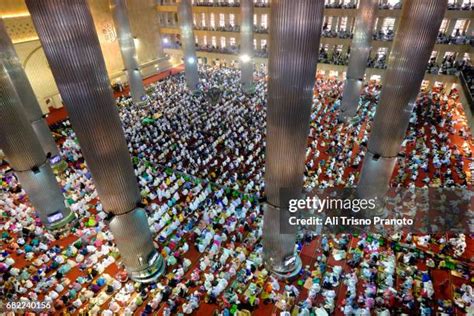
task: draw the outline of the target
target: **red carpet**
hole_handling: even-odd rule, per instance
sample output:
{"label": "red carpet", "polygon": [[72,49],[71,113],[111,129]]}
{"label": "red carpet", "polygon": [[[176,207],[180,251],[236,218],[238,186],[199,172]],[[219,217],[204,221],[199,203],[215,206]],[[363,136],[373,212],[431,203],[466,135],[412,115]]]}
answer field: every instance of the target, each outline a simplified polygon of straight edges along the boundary
{"label": "red carpet", "polygon": [[[143,80],[145,86],[149,85],[163,79],[167,77],[184,71],[184,65],[179,65],[170,69],[156,74],[152,76],[148,77]],[[51,108],[46,118],[48,125],[52,125],[62,121],[68,118],[68,113],[66,107],[62,106],[64,107],[58,108],[60,109]],[[114,97],[117,98],[124,95],[128,95],[129,91],[129,87],[125,86],[123,92],[114,92]]]}

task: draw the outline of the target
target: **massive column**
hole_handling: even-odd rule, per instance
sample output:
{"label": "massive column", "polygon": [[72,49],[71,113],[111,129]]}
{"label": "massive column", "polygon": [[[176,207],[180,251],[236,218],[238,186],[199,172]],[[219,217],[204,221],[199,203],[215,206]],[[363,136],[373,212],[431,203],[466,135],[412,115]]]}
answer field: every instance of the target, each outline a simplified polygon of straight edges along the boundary
{"label": "massive column", "polygon": [[385,75],[379,103],[376,112],[368,145],[368,151],[365,157],[358,187],[358,195],[363,198],[383,198],[389,187],[390,179],[394,169],[401,144],[405,136],[409,121],[426,69],[426,65],[434,46],[439,28],[447,5],[447,0],[411,0],[404,3],[401,15],[401,21],[395,36]]}
{"label": "massive column", "polygon": [[142,102],[146,94],[143,83],[141,74],[139,68],[134,40],[131,31],[126,4],[126,0],[112,0],[112,6],[111,6],[113,14],[115,27],[117,31],[118,39],[121,53],[128,77],[128,81],[133,102],[138,103]]}
{"label": "massive column", "polygon": [[372,37],[378,4],[378,0],[361,0],[359,4],[358,14],[356,18],[354,34],[350,50],[350,55],[348,68],[346,74],[346,79],[341,104],[340,119],[346,119],[354,117],[357,111],[361,92],[364,84],[364,76],[371,48]]}
{"label": "massive column", "polygon": [[181,35],[181,41],[182,45],[184,62],[185,66],[185,77],[189,90],[194,91],[198,90],[199,76],[197,62],[195,43],[195,39],[193,30],[192,9],[192,5],[191,0],[182,0],[178,5],[178,19]]}
{"label": "massive column", "polygon": [[240,4],[241,10],[240,41],[240,53],[241,83],[243,91],[247,93],[251,92],[253,89],[253,59],[254,55],[253,42],[253,16],[254,14],[253,5],[254,7],[253,0],[241,0]]}
{"label": "massive column", "polygon": [[20,99],[19,106],[23,106],[25,111],[24,112],[34,131],[46,156],[53,158],[59,156],[59,152],[42,112],[39,104],[29,81],[17,55],[13,44],[7,32],[3,19],[0,18],[0,60],[3,62]]}
{"label": "massive column", "polygon": [[74,214],[65,205],[64,197],[58,184],[39,140],[27,117],[19,96],[16,91],[7,69],[0,60],[0,145],[11,167],[14,171],[43,224],[50,229],[58,228],[63,226],[74,218]]}
{"label": "massive column", "polygon": [[62,97],[66,106],[85,159],[90,170],[104,210],[112,216],[109,226],[121,255],[121,259],[132,279],[144,282],[153,281],[164,269],[164,263],[154,246],[144,210],[140,208],[140,194],[121,124],[117,108],[115,104],[99,42],[89,8],[86,0],[27,0],[26,3]]}
{"label": "massive column", "polygon": [[288,199],[301,197],[303,190],[303,179],[305,155],[309,126],[318,55],[314,54],[319,48],[323,17],[324,0],[272,0],[271,5],[272,16],[270,30],[270,37],[268,98],[265,179],[265,193],[267,201],[264,205],[263,249],[265,265],[276,275],[282,277],[290,277],[298,273],[302,262],[295,253],[296,227],[288,225]]}

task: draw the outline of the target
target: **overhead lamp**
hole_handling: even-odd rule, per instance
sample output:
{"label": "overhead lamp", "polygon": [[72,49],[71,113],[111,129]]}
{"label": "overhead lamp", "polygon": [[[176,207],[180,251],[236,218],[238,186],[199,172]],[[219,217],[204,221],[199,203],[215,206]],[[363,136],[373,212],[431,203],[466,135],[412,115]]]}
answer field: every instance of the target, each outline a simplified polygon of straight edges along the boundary
{"label": "overhead lamp", "polygon": [[251,59],[251,57],[249,55],[245,54],[240,56],[240,60],[244,63],[248,63]]}

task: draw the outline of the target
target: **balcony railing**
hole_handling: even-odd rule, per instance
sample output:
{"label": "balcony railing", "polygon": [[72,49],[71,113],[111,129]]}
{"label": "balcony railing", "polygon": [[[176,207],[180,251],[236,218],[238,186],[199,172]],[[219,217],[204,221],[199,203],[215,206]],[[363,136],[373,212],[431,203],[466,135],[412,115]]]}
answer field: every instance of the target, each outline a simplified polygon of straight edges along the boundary
{"label": "balcony railing", "polygon": [[204,26],[194,25],[194,30],[205,31],[224,32],[240,32],[240,26],[238,25],[231,25],[212,27],[208,26]]}
{"label": "balcony railing", "polygon": [[351,39],[353,35],[351,32],[347,31],[341,31],[323,30],[321,36],[327,38],[334,38],[347,39]]}
{"label": "balcony railing", "polygon": [[390,30],[385,31],[381,30],[379,30],[373,34],[373,40],[382,41],[393,41],[393,39],[395,35],[394,31]]}
{"label": "balcony railing", "polygon": [[357,8],[357,4],[353,3],[348,4],[332,3],[328,3],[330,4],[325,4],[325,8],[328,9],[355,9]]}
{"label": "balcony railing", "polygon": [[[462,45],[470,45],[474,44],[473,36],[468,36],[464,33],[456,36],[448,36],[444,33],[440,32],[437,39],[436,43],[439,44]],[[229,24],[225,26],[218,26],[214,27],[194,25],[193,29],[199,31],[222,32],[240,32],[240,25],[231,25]],[[354,33],[344,30],[337,31],[329,30],[322,30],[322,37],[327,38],[352,39]],[[386,31],[380,30],[373,34],[373,40],[380,41],[393,41],[395,35],[395,31],[389,30]],[[269,28],[265,27],[254,25],[253,29],[254,33],[261,34],[268,34]],[[177,28],[180,26],[176,23],[169,23],[161,27],[165,28]]]}
{"label": "balcony railing", "polygon": [[457,3],[449,3],[447,9],[450,10],[460,10],[465,11],[474,10],[474,2],[470,3],[466,3],[462,5],[458,5]]}
{"label": "balcony railing", "polygon": [[439,44],[443,44],[464,45],[468,45],[472,43],[472,36],[467,36],[464,31],[464,33],[455,34],[455,36],[447,35],[445,34],[447,33],[440,32],[437,39],[436,43]]}
{"label": "balcony railing", "polygon": [[[197,51],[213,53],[224,54],[239,55],[240,51],[240,47],[233,45],[222,47],[211,45],[198,45],[197,43],[196,48]],[[262,48],[264,49],[258,49],[254,50],[254,57],[261,58],[268,58],[268,52],[266,48]]]}
{"label": "balcony railing", "polygon": [[468,101],[471,112],[472,113],[474,113],[474,103],[473,98],[474,94],[473,77],[474,76],[472,67],[469,67],[469,68],[459,72],[458,75],[459,78],[461,83],[461,86]]}
{"label": "balcony railing", "polygon": [[379,4],[379,9],[382,10],[394,10],[401,9],[403,3],[399,2],[392,5],[392,4],[385,3],[387,4]]}
{"label": "balcony railing", "polygon": [[435,62],[435,58],[432,58],[429,62],[427,68],[427,72],[432,74],[447,75],[455,75],[460,72],[471,73],[472,69],[469,61],[456,61],[454,57],[450,56],[446,56],[439,64]]}
{"label": "balcony railing", "polygon": [[[194,6],[209,7],[240,7],[240,1],[238,0],[232,2],[230,1],[215,1],[209,0],[207,1],[197,1],[193,4]],[[326,9],[357,9],[357,4],[353,3],[329,3],[324,5]],[[452,10],[467,11],[474,10],[474,2],[471,3],[467,3],[460,5],[456,3],[451,3],[447,5],[447,10]],[[402,6],[402,2],[399,2],[395,4],[388,4],[390,3],[383,4],[379,4],[379,10],[394,10],[401,9]],[[254,3],[254,6],[258,8],[266,8],[270,7],[270,2],[259,1]],[[174,0],[158,0],[158,5],[176,5],[178,1]]]}
{"label": "balcony railing", "polygon": [[194,1],[194,6],[213,7],[238,7],[240,6],[240,2],[236,1],[232,2],[222,1],[215,1],[217,2],[211,1]]}
{"label": "balcony railing", "polygon": [[[462,71],[464,74],[464,80],[467,87],[473,87],[470,93],[474,92],[474,71],[469,61],[465,61],[459,62],[455,61],[453,57],[446,57],[440,65],[436,64],[433,59],[428,63],[426,72],[430,74],[441,75],[459,75]],[[350,54],[337,51],[329,51],[322,48],[319,52],[318,63],[347,66],[349,61]],[[230,45],[225,47],[221,47],[208,44],[209,45],[204,45],[196,44],[196,50],[202,52],[232,55],[239,55],[241,49],[236,45]],[[375,57],[369,58],[367,61],[367,68],[383,69],[387,68],[387,54],[382,54]],[[268,50],[266,46],[263,49],[254,49],[254,57],[261,58],[268,58]],[[181,49],[181,44],[178,40],[174,42],[170,41],[163,44],[163,48],[174,49]]]}

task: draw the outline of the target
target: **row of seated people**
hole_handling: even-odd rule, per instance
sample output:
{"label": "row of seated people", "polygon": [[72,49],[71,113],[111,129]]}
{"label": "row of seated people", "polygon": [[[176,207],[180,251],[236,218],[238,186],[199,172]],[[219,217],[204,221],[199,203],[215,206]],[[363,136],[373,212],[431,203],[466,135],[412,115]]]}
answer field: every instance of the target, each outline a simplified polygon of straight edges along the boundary
{"label": "row of seated people", "polygon": [[373,40],[382,41],[391,41],[394,39],[395,33],[393,30],[389,29],[385,30],[380,30],[373,34]]}
{"label": "row of seated people", "polygon": [[448,10],[473,10],[474,8],[474,3],[471,2],[473,1],[468,1],[461,4],[457,3],[457,1],[452,1],[454,2],[448,3]]}
{"label": "row of seated people", "polygon": [[204,1],[199,0],[194,2],[194,5],[197,6],[216,7],[236,7],[240,6],[240,1],[237,0],[233,1],[210,1],[202,0]]}
{"label": "row of seated people", "polygon": [[[357,1],[347,1],[341,2],[343,1],[333,1],[335,2],[327,3],[325,4],[325,8],[330,9],[356,9],[357,7]],[[381,2],[378,8],[382,10],[401,9],[402,5],[402,3],[401,2],[393,3],[395,4],[389,3],[385,3]]]}
{"label": "row of seated people", "polygon": [[472,67],[470,61],[465,59],[461,60],[462,61],[457,61],[454,56],[448,56],[450,55],[444,57],[440,64],[436,63],[436,57],[431,58],[428,64],[427,69],[427,73],[438,74],[456,75],[459,72],[466,72],[470,71]]}
{"label": "row of seated people", "polygon": [[[469,45],[471,42],[471,36],[467,36],[465,31],[459,34],[460,35],[449,36],[444,33],[440,32],[437,39],[436,43],[440,44]],[[322,37],[331,38],[352,39],[353,33],[347,30],[338,30],[340,31],[330,30],[326,24],[323,28],[322,33]],[[214,26],[216,27],[194,25],[194,30],[200,30],[224,32],[240,32],[240,25],[234,25],[228,24],[224,26]],[[393,41],[395,34],[394,30],[389,29],[385,30],[380,30],[373,34],[373,40],[380,41]],[[268,27],[253,25],[254,32],[259,34],[268,33],[269,31]]]}
{"label": "row of seated people", "polygon": [[349,31],[345,30],[341,30],[337,31],[328,29],[327,25],[325,26],[323,26],[323,30],[321,35],[324,37],[331,38],[339,38],[343,39],[352,38],[353,34]]}
{"label": "row of seated people", "polygon": [[[469,45],[472,39],[464,32],[460,35],[448,36],[444,33],[440,32],[437,39],[437,44],[442,44]],[[322,35],[323,37],[332,38],[338,38],[345,39],[352,38],[353,35],[350,31],[344,30],[337,31],[328,29],[327,23],[323,28]],[[214,31],[225,32],[240,32],[240,26],[227,24],[228,25],[222,26],[213,27],[207,26],[201,26],[195,25],[193,29],[200,30]],[[395,35],[394,31],[390,29],[386,30],[380,30],[373,34],[373,40],[382,41],[392,41]],[[266,27],[254,25],[254,33],[268,33],[268,28]]]}
{"label": "row of seated people", "polygon": [[318,62],[321,63],[339,65],[347,65],[349,61],[349,56],[348,54],[344,54],[338,50],[334,50],[331,52],[323,48],[320,49],[320,50]]}
{"label": "row of seated people", "polygon": [[[208,26],[204,26],[194,25],[194,29],[197,30],[215,31],[224,32],[239,32],[240,30],[240,25],[235,25],[227,24],[224,26],[213,26],[215,27]],[[257,25],[253,25],[253,31],[256,33],[268,33],[268,27],[261,26]]]}
{"label": "row of seated people", "polygon": [[454,35],[449,35],[444,32],[439,32],[436,43],[441,44],[448,44],[465,45],[469,45],[471,42],[472,35],[468,36],[465,31],[461,32],[458,28]]}
{"label": "row of seated people", "polygon": [[[215,46],[210,44],[204,45],[202,45],[196,44],[196,50],[200,51],[209,52],[238,55],[240,51],[240,48],[236,45],[231,45],[223,47],[221,47],[218,45]],[[254,56],[260,58],[268,58],[268,52],[265,44],[264,48],[258,49],[254,49]]]}
{"label": "row of seated people", "polygon": [[240,30],[240,25],[235,25],[227,24],[223,26],[213,26],[215,27],[210,26],[206,26],[194,25],[194,29],[197,30],[215,31],[224,32],[239,32]]}
{"label": "row of seated people", "polygon": [[[240,6],[240,0],[230,1],[213,1],[199,0],[194,3],[195,6],[202,6],[229,7],[236,7]],[[356,9],[357,5],[355,1],[351,1],[347,2],[333,2],[325,4],[325,8],[332,9]],[[462,4],[459,4],[455,2],[449,3],[447,9],[450,10],[473,10],[474,4],[469,1]],[[388,3],[379,3],[379,9],[384,10],[401,9],[403,3],[399,2],[394,4],[386,2]],[[253,3],[257,7],[269,7],[269,1],[258,1]],[[172,5],[176,4],[176,2],[163,0],[160,0],[160,4],[163,5],[171,4]]]}

